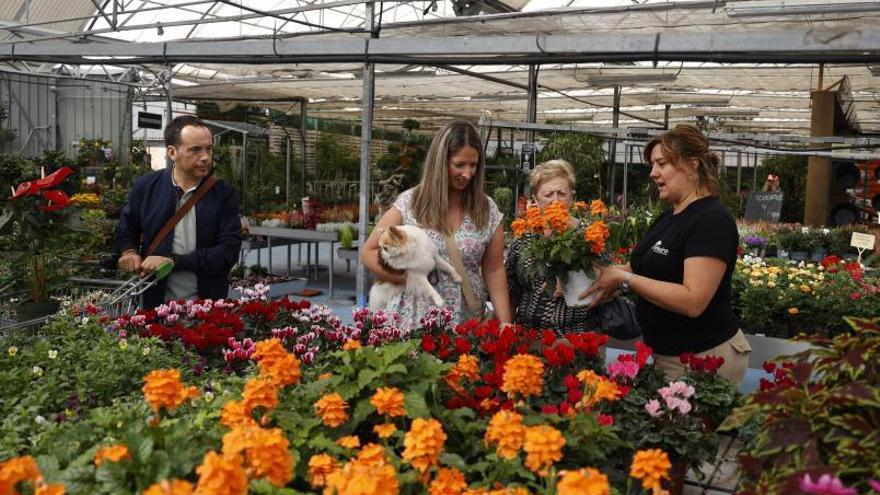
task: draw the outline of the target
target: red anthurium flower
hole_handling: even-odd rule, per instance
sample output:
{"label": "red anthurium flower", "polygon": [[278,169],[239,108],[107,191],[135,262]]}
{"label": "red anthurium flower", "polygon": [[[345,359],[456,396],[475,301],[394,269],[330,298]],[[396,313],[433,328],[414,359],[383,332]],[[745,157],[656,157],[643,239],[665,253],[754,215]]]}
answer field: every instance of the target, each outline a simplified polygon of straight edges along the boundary
{"label": "red anthurium flower", "polygon": [[56,187],[68,176],[74,171],[68,167],[62,167],[44,178],[31,181],[24,182],[19,185],[12,197],[14,198],[33,195],[45,189]]}
{"label": "red anthurium flower", "polygon": [[610,415],[604,414],[599,413],[597,419],[598,419],[598,423],[603,426],[613,426],[614,422],[614,418]]}
{"label": "red anthurium flower", "polygon": [[47,190],[42,191],[42,196],[49,202],[44,205],[39,205],[39,208],[46,212],[57,211],[66,207],[69,202],[69,198],[65,192],[57,189]]}

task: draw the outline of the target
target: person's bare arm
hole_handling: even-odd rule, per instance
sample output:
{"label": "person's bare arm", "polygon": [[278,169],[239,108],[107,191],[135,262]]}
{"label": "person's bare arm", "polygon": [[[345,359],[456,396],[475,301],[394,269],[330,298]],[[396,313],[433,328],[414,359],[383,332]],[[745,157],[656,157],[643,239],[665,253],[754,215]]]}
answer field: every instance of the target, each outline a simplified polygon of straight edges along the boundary
{"label": "person's bare arm", "polygon": [[392,207],[386,211],[380,219],[362,248],[361,249],[360,258],[366,269],[369,271],[378,279],[397,284],[406,284],[406,278],[405,274],[391,272],[382,267],[379,261],[379,247],[378,243],[379,237],[384,230],[395,225],[402,225],[403,219],[400,211]]}
{"label": "person's bare arm", "polygon": [[507,280],[507,276],[503,260],[504,235],[503,226],[499,225],[484,254],[482,261],[482,270],[489,297],[492,302],[496,317],[503,323],[512,323],[512,315]]}

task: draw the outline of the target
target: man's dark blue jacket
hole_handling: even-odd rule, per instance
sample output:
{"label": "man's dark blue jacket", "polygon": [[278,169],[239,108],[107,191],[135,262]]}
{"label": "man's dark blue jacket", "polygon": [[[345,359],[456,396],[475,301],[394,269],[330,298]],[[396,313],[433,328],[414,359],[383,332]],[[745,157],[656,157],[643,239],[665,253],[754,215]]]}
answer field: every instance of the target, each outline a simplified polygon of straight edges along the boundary
{"label": "man's dark blue jacket", "polygon": [[[226,298],[228,294],[228,274],[238,259],[242,240],[238,201],[235,191],[232,186],[221,180],[195,205],[196,217],[196,251],[180,256],[173,270],[185,270],[194,272],[197,276],[198,296],[204,299]],[[116,246],[119,254],[128,249],[135,249],[143,257],[153,238],[176,210],[178,199],[178,189],[172,182],[170,168],[154,172],[138,179],[131,190],[116,229]],[[144,294],[144,308],[154,308],[164,302],[166,284],[164,280]],[[158,246],[153,254],[160,256],[171,256],[174,235],[172,230]]]}

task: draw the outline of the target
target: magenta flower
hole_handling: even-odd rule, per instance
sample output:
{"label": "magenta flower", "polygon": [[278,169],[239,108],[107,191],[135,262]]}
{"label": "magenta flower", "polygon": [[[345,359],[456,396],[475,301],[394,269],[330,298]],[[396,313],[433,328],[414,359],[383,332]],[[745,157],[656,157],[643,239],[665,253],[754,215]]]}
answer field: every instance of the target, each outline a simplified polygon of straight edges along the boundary
{"label": "magenta flower", "polygon": [[630,380],[634,380],[639,371],[639,365],[633,361],[618,361],[609,363],[608,367],[609,375],[613,380],[618,381],[621,377]]}
{"label": "magenta flower", "polygon": [[868,482],[870,487],[876,492],[880,493],[880,481],[875,480],[871,478]]}
{"label": "magenta flower", "polygon": [[840,479],[829,474],[823,474],[815,483],[808,472],[801,480],[800,486],[801,490],[807,493],[823,495],[856,495],[857,491],[853,488],[849,488],[844,486]]}

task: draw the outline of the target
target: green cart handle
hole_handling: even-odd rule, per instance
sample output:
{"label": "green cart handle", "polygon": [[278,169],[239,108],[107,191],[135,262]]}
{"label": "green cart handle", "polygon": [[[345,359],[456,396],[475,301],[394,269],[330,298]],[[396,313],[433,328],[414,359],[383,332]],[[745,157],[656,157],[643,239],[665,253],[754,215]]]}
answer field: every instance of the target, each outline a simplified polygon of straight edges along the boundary
{"label": "green cart handle", "polygon": [[161,280],[165,278],[172,272],[174,264],[172,260],[168,260],[160,264],[153,273],[154,273],[157,280]]}

